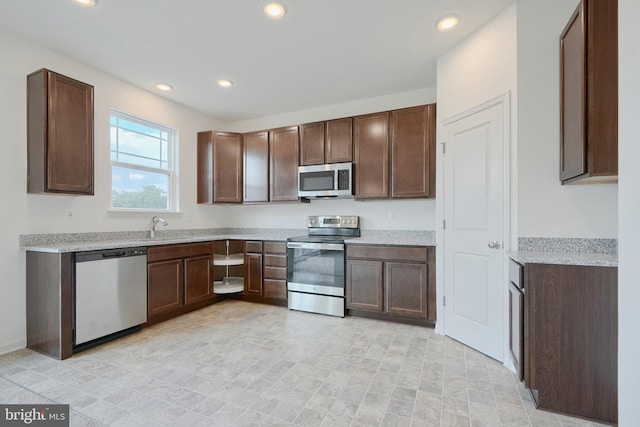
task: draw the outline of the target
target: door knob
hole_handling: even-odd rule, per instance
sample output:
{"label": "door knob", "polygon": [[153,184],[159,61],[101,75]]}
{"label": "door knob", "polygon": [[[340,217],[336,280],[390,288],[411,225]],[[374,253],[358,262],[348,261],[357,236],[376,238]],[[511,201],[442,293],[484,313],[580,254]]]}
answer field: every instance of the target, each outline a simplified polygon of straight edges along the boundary
{"label": "door knob", "polygon": [[499,249],[501,246],[500,242],[496,241],[489,241],[488,243],[488,247],[492,249]]}

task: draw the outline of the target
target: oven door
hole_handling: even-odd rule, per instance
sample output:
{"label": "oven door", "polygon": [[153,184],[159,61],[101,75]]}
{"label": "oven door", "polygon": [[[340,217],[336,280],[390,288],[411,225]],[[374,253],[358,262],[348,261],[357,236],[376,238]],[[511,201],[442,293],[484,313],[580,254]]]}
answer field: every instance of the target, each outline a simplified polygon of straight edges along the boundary
{"label": "oven door", "polygon": [[288,264],[287,285],[289,291],[293,291],[334,296],[345,297],[345,285],[344,272],[345,268],[344,243],[320,243],[298,242],[287,242]]}

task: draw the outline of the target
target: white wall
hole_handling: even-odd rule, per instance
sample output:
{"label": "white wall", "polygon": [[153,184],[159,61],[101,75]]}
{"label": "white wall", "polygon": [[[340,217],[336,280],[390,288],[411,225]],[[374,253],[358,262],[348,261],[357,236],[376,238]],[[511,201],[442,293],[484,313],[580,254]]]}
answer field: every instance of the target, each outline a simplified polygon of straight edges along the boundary
{"label": "white wall", "polygon": [[637,79],[640,74],[640,59],[637,42],[640,38],[640,28],[637,23],[640,18],[640,3],[636,0],[619,0],[619,180],[619,282],[618,331],[619,347],[618,351],[619,363],[618,369],[619,391],[619,425],[623,427],[640,425],[640,412],[637,389],[640,379],[640,342],[638,338],[638,326],[640,322],[638,307],[640,296],[638,260],[640,236],[640,199],[638,187],[640,180],[640,169],[637,164],[640,157],[640,138],[638,134],[638,119],[640,115],[640,84]]}
{"label": "white wall", "polygon": [[[1,240],[0,245],[0,295],[0,354],[26,345],[25,271],[25,253],[19,249],[19,234],[89,232],[143,230],[148,228],[150,214],[110,212],[109,112],[112,108],[179,129],[179,213],[162,215],[168,220],[170,229],[222,227],[252,227],[301,228],[305,226],[304,218],[309,214],[344,213],[362,216],[364,229],[409,229],[432,230],[434,226],[434,200],[356,202],[351,200],[339,201],[314,201],[310,204],[293,203],[249,206],[213,206],[196,204],[196,133],[202,130],[227,130],[243,132],[401,108],[435,102],[435,89],[420,90],[237,123],[223,123],[55,53],[9,35],[0,33],[0,51],[4,54],[0,69],[0,125],[4,130],[3,155],[0,159],[0,175],[4,197],[0,221]],[[44,67],[94,85],[95,107],[95,197],[78,197],[26,194],[26,74]],[[71,210],[74,217],[69,221],[64,215]]]}
{"label": "white wall", "polygon": [[[0,179],[3,195],[2,209],[0,213],[0,270],[2,274],[0,286],[0,353],[25,346],[25,253],[19,249],[19,234],[141,230],[147,229],[151,214],[110,214],[109,115],[111,107],[179,129],[180,207],[187,214],[187,220],[180,214],[166,215],[171,228],[198,228],[219,226],[216,210],[196,205],[195,143],[197,131],[222,126],[219,122],[148,92],[132,86],[103,73],[16,38],[0,33],[0,51],[2,55],[0,66],[0,126],[3,130],[2,153],[0,157]],[[95,107],[95,196],[76,197],[26,194],[26,75],[44,67],[94,85]],[[73,220],[67,220],[64,215],[67,210],[73,211]]]}
{"label": "white wall", "polygon": [[[438,59],[438,81],[437,85],[438,105],[438,142],[442,129],[442,121],[506,93],[510,93],[511,105],[511,117],[516,117],[517,100],[516,73],[516,5],[513,5],[457,46],[447,52]],[[436,251],[436,295],[444,295],[444,259],[443,246],[439,245]],[[442,195],[443,177],[443,156],[438,150],[437,167],[437,194]],[[436,215],[438,225],[443,219],[444,200],[440,196],[437,200]],[[511,147],[515,149],[517,123],[512,119],[512,130]],[[443,241],[443,231],[441,227],[436,230],[438,243]],[[436,326],[436,331],[443,332],[443,316],[439,316],[440,320]],[[444,313],[442,299],[438,297],[438,313]]]}
{"label": "white wall", "polygon": [[518,236],[535,237],[617,238],[617,184],[584,185],[559,185],[559,37],[579,0],[560,1],[554,0],[519,0],[517,4],[518,50],[518,216]]}

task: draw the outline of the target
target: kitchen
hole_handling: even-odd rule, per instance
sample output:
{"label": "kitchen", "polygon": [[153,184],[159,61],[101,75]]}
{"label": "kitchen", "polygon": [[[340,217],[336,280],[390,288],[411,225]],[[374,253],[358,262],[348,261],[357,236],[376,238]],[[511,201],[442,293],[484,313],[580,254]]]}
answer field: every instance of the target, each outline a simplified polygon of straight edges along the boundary
{"label": "kitchen", "polygon": [[[624,186],[622,177],[633,170],[621,168],[621,185],[560,187],[557,178],[557,111],[549,107],[557,104],[557,42],[557,38],[575,4],[558,5],[554,2],[518,1],[515,8],[507,10],[456,50],[448,53],[439,63],[439,78],[436,87],[312,110],[237,123],[232,130],[225,124],[177,105],[16,37],[3,34],[1,41],[4,54],[2,88],[3,98],[12,102],[2,102],[2,117],[7,139],[2,169],[5,186],[5,206],[11,206],[3,214],[3,293],[0,347],[3,353],[24,346],[25,257],[18,247],[18,234],[145,230],[150,218],[108,212],[108,159],[96,160],[96,198],[75,198],[25,195],[24,184],[26,173],[25,131],[26,127],[24,77],[43,65],[92,83],[101,91],[102,102],[96,104],[96,136],[108,134],[108,109],[113,107],[179,127],[183,147],[202,129],[225,129],[241,132],[429,103],[437,100],[439,117],[444,118],[508,90],[518,97],[512,104],[514,122],[512,139],[518,146],[511,153],[515,171],[512,186],[512,239],[522,236],[547,237],[620,238],[620,265],[624,268],[623,239],[635,235],[637,224],[622,228],[626,213],[615,208],[625,200],[633,198],[633,190]],[[196,178],[193,170],[195,151],[180,152],[182,205],[187,206],[183,215],[166,215],[171,228],[254,227],[255,217],[260,217],[265,228],[302,228],[306,216],[319,213],[348,213],[362,216],[367,228],[375,230],[398,229],[437,230],[436,224],[441,220],[436,200],[355,203],[351,201],[315,201],[308,205],[200,206],[193,204]],[[629,394],[627,410],[634,417],[631,386],[624,387],[625,375],[621,375],[620,394],[621,399],[620,414],[624,413],[625,389]],[[482,63],[471,77],[468,72],[469,66],[459,67],[456,61]],[[637,323],[637,315],[629,312],[627,324]],[[623,285],[634,282],[620,276],[621,302]],[[634,8],[627,2],[621,2],[621,18],[633,13],[622,13],[622,7]],[[558,220],[558,211],[572,219]],[[555,30],[537,24],[543,20]],[[97,138],[96,146],[107,144],[104,136],[101,143]],[[632,345],[629,352],[620,354],[638,354]],[[626,317],[621,305],[620,319]]]}

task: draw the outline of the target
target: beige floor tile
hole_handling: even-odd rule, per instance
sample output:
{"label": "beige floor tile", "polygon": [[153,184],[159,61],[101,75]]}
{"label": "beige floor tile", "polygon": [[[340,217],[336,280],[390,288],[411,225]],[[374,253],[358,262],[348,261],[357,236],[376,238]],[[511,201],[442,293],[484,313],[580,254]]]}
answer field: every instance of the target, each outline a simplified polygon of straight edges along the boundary
{"label": "beige floor tile", "polygon": [[70,403],[73,426],[230,426],[418,426],[422,427],[469,426],[479,427],[576,426],[594,427],[598,424],[535,409],[528,392],[511,372],[499,362],[427,328],[353,317],[339,318],[292,311],[279,307],[229,300],[144,329],[137,333],[78,354],[64,361],[57,361],[27,349],[0,356],[0,401],[4,403]]}

